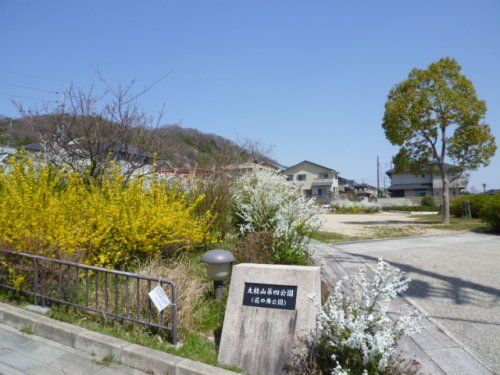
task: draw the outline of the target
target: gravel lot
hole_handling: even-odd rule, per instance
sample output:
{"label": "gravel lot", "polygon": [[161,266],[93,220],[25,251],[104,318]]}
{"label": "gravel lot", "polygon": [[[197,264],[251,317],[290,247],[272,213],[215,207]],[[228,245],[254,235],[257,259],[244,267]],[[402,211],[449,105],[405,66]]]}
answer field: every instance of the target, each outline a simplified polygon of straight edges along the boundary
{"label": "gravel lot", "polygon": [[[419,223],[416,218],[412,217],[409,213],[395,212],[381,212],[370,214],[323,214],[324,224],[322,230],[326,232],[335,232],[350,236],[358,236],[363,235],[372,228],[376,227],[385,226],[401,228],[401,227],[410,228],[417,230],[419,235],[425,235],[445,233],[449,233],[449,231],[430,228],[426,228],[425,224]],[[425,213],[419,212],[420,215]]]}

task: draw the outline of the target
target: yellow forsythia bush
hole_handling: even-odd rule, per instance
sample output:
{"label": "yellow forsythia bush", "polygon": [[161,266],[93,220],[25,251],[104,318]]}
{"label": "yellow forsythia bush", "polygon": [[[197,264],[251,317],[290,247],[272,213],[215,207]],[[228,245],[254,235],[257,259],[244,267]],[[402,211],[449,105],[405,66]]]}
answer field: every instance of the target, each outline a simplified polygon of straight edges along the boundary
{"label": "yellow forsythia bush", "polygon": [[189,250],[212,243],[218,238],[217,232],[212,226],[213,218],[209,210],[201,214],[199,208],[205,197],[199,196],[194,201],[181,191],[154,180],[133,179],[127,183],[117,170],[110,171],[100,183],[86,183],[80,175],[67,173],[48,166],[35,166],[33,161],[27,158],[20,158],[11,162],[9,171],[0,168],[0,242],[12,249],[54,257],[70,259],[100,266],[125,268],[133,262],[161,255],[171,255],[177,251]]}

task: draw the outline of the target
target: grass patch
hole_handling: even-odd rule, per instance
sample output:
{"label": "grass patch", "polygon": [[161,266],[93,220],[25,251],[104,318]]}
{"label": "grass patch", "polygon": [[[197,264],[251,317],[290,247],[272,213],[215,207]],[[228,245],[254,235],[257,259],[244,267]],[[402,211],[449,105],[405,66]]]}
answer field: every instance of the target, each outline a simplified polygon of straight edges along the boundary
{"label": "grass patch", "polygon": [[165,335],[160,332],[151,332],[146,328],[140,327],[133,324],[105,321],[98,322],[94,320],[85,313],[77,311],[68,307],[55,307],[53,311],[49,314],[49,317],[55,319],[80,326],[90,330],[112,336],[130,342],[173,354],[211,364],[217,364],[217,358],[214,346],[207,337],[194,337],[194,335],[190,335],[184,338],[184,346],[177,348],[170,344]]}
{"label": "grass patch", "polygon": [[101,359],[99,360],[95,360],[95,363],[99,365],[106,366],[110,365],[114,360],[114,356],[113,353],[109,353]]}
{"label": "grass patch", "polygon": [[345,235],[340,233],[332,232],[315,232],[311,237],[312,239],[326,243],[338,243],[354,241],[360,241],[377,239],[401,237],[407,237],[416,236],[421,234],[424,232],[418,226],[408,225],[401,226],[387,225],[381,225],[377,226],[365,226],[362,234],[354,236]]}
{"label": "grass patch", "polygon": [[33,326],[29,325],[27,325],[20,329],[20,333],[21,332],[25,334],[32,335],[34,334],[34,330]]}
{"label": "grass patch", "polygon": [[439,213],[435,215],[411,215],[412,218],[416,218],[419,224],[424,224],[426,228],[455,231],[463,231],[484,232],[488,232],[492,229],[489,225],[476,218],[454,217],[450,217],[450,224],[446,225],[441,223],[442,217]]}
{"label": "grass patch", "polygon": [[397,226],[387,226],[381,225],[379,226],[372,226],[366,227],[367,233],[365,239],[381,239],[385,238],[406,237],[417,236],[423,234],[424,232],[421,227],[411,225]]}
{"label": "grass patch", "polygon": [[337,243],[342,242],[355,241],[364,239],[363,237],[357,236],[350,236],[335,232],[316,231],[311,235],[311,239],[327,243]]}

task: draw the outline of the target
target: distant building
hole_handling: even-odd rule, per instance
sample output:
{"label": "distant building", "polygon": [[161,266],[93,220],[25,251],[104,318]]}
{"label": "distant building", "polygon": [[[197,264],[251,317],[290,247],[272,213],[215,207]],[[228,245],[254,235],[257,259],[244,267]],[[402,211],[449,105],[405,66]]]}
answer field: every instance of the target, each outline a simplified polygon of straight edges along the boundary
{"label": "distant building", "polygon": [[275,164],[268,162],[264,162],[255,161],[249,162],[229,165],[225,168],[231,176],[236,177],[251,173],[258,170],[262,170],[273,171],[278,172],[281,168]]}
{"label": "distant building", "polygon": [[339,186],[339,194],[341,198],[352,198],[355,193],[354,186],[356,182],[353,180],[347,179],[339,176],[338,178]]}
{"label": "distant building", "polygon": [[212,169],[198,168],[173,168],[171,169],[163,169],[157,173],[161,176],[168,176],[183,177],[187,177],[192,176],[205,178],[206,177],[210,177],[220,174]]}
{"label": "distant building", "polygon": [[487,191],[483,194],[491,195],[500,194],[500,189],[491,189]]}
{"label": "distant building", "polygon": [[358,197],[366,197],[368,198],[377,197],[377,188],[368,184],[364,183],[355,183],[353,184],[354,190],[355,192]]}
{"label": "distant building", "polygon": [[281,172],[285,177],[288,182],[297,186],[305,197],[314,197],[320,202],[328,202],[339,195],[339,187],[338,172],[332,168],[324,166],[305,160],[284,170]]}
{"label": "distant building", "polygon": [[[415,197],[438,196],[442,195],[442,180],[439,174],[428,173],[414,174],[408,172],[404,173],[396,173],[394,169],[390,169],[385,173],[391,178],[391,185],[387,190],[391,193],[391,197]],[[466,189],[467,185],[467,180],[463,178],[454,179],[457,177],[457,167],[450,164],[446,164],[445,167],[451,182],[450,185],[450,195],[458,195]]]}

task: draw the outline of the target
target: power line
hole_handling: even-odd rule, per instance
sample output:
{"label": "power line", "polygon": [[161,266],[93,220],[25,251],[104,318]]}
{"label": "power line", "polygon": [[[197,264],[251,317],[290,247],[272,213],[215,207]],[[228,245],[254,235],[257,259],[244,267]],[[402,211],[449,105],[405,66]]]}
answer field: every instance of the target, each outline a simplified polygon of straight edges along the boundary
{"label": "power line", "polygon": [[0,84],[8,85],[9,86],[21,88],[30,90],[34,91],[43,92],[54,94],[59,94],[59,92],[55,91],[37,88],[32,87],[8,82],[0,81]]}
{"label": "power line", "polygon": [[0,92],[0,95],[11,97],[14,97],[24,99],[40,101],[44,101],[48,103],[58,103],[58,101],[51,100],[47,100],[40,98],[27,97],[27,96],[14,95]]}

